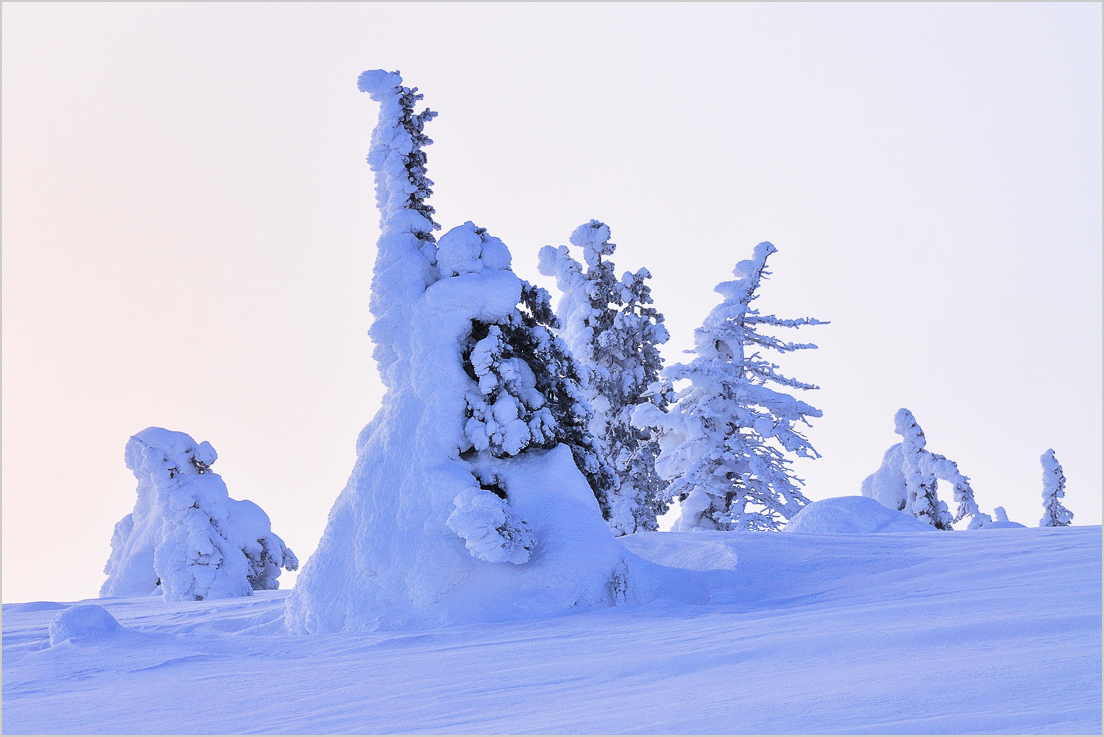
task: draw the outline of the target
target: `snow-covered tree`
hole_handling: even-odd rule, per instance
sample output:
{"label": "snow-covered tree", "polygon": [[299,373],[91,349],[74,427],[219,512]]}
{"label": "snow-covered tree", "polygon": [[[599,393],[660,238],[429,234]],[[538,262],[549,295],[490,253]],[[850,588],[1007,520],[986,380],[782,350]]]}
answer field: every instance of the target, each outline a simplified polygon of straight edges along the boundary
{"label": "snow-covered tree", "polygon": [[674,529],[776,530],[808,502],[800,490],[802,482],[792,473],[790,454],[813,459],[820,456],[795,425],[823,413],[810,405],[768,385],[804,390],[818,388],[778,374],[778,366],[762,356],[760,349],[785,353],[817,347],[811,344],[790,343],[759,331],[763,326],[793,328],[826,323],[811,318],[787,319],[761,314],[751,306],[761,281],[769,275],[765,261],[777,249],[766,241],[755,247],[752,259],[739,262],[734,269],[736,280],[723,282],[714,289],[724,298],[695,332],[695,358],[688,364],[675,364],[662,372],[667,382],[688,381],[689,385],[674,394],[675,402],[666,413],[653,406],[643,405],[634,412],[635,425],[662,427],[657,471],[671,482],[667,492],[682,501],[681,514]]}
{"label": "snow-covered tree", "polygon": [[1053,449],[1048,449],[1040,458],[1043,469],[1043,503],[1045,512],[1039,527],[1054,527],[1070,525],[1074,516],[1072,512],[1063,506],[1060,500],[1065,496],[1065,477],[1061,466],[1056,457]]}
{"label": "snow-covered tree", "polygon": [[438,114],[428,109],[415,113],[415,106],[424,97],[414,88],[405,87],[398,72],[374,70],[361,73],[357,87],[380,104],[379,119],[373,133],[368,161],[374,173],[381,234],[377,246],[377,266],[372,279],[370,309],[374,319],[370,332],[374,345],[373,353],[386,386],[395,381],[390,370],[396,359],[394,348],[396,334],[408,320],[411,301],[437,279],[435,238],[432,232],[441,228],[433,219],[435,211],[426,201],[432,193],[432,182],[426,175],[426,154],[424,148],[433,142],[424,132],[424,125]]}
{"label": "snow-covered tree", "polygon": [[[474,452],[487,451],[494,457],[513,457],[530,448],[550,449],[561,443],[570,447],[577,466],[589,482],[605,518],[609,516],[610,496],[616,485],[616,476],[600,454],[589,428],[593,410],[584,391],[581,368],[563,341],[551,331],[558,326],[547,291],[522,281],[518,307],[494,320],[474,319],[462,353],[464,369],[477,386],[467,393],[465,436]],[[499,268],[509,267],[509,255],[504,244],[470,222],[451,230],[442,238],[439,257],[443,274],[461,275],[478,264],[487,269],[486,262],[471,260],[469,254],[492,252],[506,255]]]}
{"label": "snow-covered tree", "polygon": [[292,630],[303,632],[356,631],[498,618],[518,609],[545,613],[615,604],[630,585],[624,556],[601,516],[616,478],[601,458],[588,428],[592,413],[583,391],[582,371],[553,330],[556,324],[547,293],[515,276],[506,244],[469,222],[450,230],[434,243],[421,146],[427,144],[421,126],[429,116],[412,112],[416,98],[396,72],[372,71],[360,76],[360,88],[382,104],[369,161],[375,173],[382,229],[373,277],[371,338],[386,387],[381,409],[357,439],[357,463],[346,487],[333,506],[325,532],[287,601],[287,623]]}
{"label": "snow-covered tree", "polygon": [[952,518],[945,503],[938,499],[937,479],[929,464],[925,462],[930,454],[925,450],[926,438],[909,409],[901,408],[895,416],[895,430],[902,438],[902,454],[906,493],[905,511],[939,529],[951,530]]}
{"label": "snow-covered tree", "polygon": [[647,388],[659,379],[662,362],[657,346],[669,339],[661,314],[654,308],[647,280],[652,275],[645,269],[625,273],[617,280],[612,262],[605,259],[615,251],[608,226],[595,219],[577,228],[570,237],[571,244],[582,249],[585,266],[572,257],[567,246],[541,248],[539,267],[543,274],[555,277],[562,295],[557,308],[561,336],[588,373],[586,396],[596,411],[589,425],[601,454],[617,475],[618,483],[611,497],[609,523],[617,535],[658,529],[656,517],[667,510],[666,483],[654,469],[659,447],[656,428],[635,428],[631,423],[632,414],[638,404],[649,403],[664,411],[667,398],[661,393],[646,397]]}
{"label": "snow-covered tree", "polygon": [[[890,447],[885,453],[881,467],[862,483],[862,495],[873,498],[889,508],[908,513],[939,529],[950,530],[953,524],[970,517],[969,530],[977,529],[993,519],[978,509],[968,477],[962,474],[954,461],[926,449],[926,437],[910,410],[902,408],[895,415],[895,432],[902,437],[902,442]],[[938,480],[952,484],[954,500],[957,504],[956,514],[952,517],[945,502],[938,499]]]}
{"label": "snow-covered tree", "polygon": [[209,469],[218,456],[208,442],[197,443],[188,435],[159,428],[148,428],[129,439],[125,453],[126,464],[138,480],[136,508],[116,525],[112,541],[112,554],[104,570],[108,577],[101,589],[101,596],[120,596],[160,592],[165,600],[195,600],[251,595],[253,590],[278,589],[280,569],[297,570],[299,560],[271,530],[270,518],[251,501],[231,499],[221,478]]}

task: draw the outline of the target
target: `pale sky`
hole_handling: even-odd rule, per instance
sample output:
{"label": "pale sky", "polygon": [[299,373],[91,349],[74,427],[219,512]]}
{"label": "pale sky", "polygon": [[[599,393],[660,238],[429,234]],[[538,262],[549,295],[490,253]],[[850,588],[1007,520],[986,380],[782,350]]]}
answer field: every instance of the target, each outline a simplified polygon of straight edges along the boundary
{"label": "pale sky", "polygon": [[518,275],[557,291],[535,268],[539,246],[564,244],[574,227],[595,217],[611,225],[618,269],[650,268],[655,300],[673,336],[664,356],[676,362],[718,297],[711,289],[763,239],[778,246],[758,306],[783,317],[813,316],[833,324],[787,334],[821,349],[780,359],[783,372],[823,387],[800,397],[825,411],[807,434],[824,458],[795,465],[811,499],[855,494],[893,442],[893,412],[911,408],[935,451],[950,457],[970,477],[983,512],[1002,505],[1013,520],[1035,527],[1042,515],[1040,454],[1053,447],[1068,476],[1067,504],[1079,525],[1101,523],[1101,4],[609,5],[3,4],[3,601],[73,600],[97,595],[114,523],[133,508],[136,482],[122,461],[128,436],[154,424],[212,442],[231,496],[257,501],[301,560],[310,555],[353,466],[355,438],[379,406],[382,392],[367,339],[369,287],[378,232],[371,173],[364,159],[379,108],[355,84],[364,69],[399,70],[440,115],[427,129],[437,219],[447,229],[470,219],[507,242]]}

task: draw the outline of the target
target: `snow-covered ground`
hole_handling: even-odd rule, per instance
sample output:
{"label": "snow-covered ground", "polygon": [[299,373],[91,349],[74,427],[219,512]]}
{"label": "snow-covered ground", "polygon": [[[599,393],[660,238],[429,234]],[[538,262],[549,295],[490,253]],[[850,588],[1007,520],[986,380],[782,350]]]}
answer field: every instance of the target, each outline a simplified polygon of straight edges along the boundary
{"label": "snow-covered ground", "polygon": [[50,644],[49,623],[68,604],[45,602],[3,605],[3,727],[7,733],[376,733],[380,732],[739,733],[1101,733],[1101,527],[1081,527],[875,534],[781,533],[645,533],[621,539],[637,555],[664,565],[697,570],[727,569],[730,583],[700,605],[664,600],[544,619],[358,635],[289,635],[283,630],[284,592],[259,592],[251,598],[166,603],[156,596],[97,599],[124,627]]}

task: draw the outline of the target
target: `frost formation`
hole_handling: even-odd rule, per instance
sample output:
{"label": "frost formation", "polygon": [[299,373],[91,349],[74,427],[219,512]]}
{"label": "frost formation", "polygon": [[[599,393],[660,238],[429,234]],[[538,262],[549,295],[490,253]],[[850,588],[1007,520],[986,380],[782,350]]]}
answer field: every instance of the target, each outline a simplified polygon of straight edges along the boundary
{"label": "frost formation", "polygon": [[[756,246],[752,259],[739,262],[734,269],[736,280],[723,282],[714,289],[724,298],[695,332],[694,361],[671,366],[662,372],[665,382],[689,381],[689,385],[674,393],[674,403],[667,412],[644,404],[633,413],[636,426],[662,428],[657,470],[671,482],[666,493],[681,500],[681,514],[673,530],[776,530],[809,502],[800,491],[801,481],[793,474],[787,453],[812,459],[820,456],[795,425],[822,414],[820,410],[768,385],[804,390],[818,388],[778,374],[778,366],[761,356],[760,349],[785,353],[817,347],[812,344],[789,343],[758,331],[761,326],[793,328],[826,323],[810,318],[786,319],[761,314],[750,306],[762,279],[769,275],[765,261],[777,249],[767,241]],[[670,385],[654,385],[652,392],[670,392]]]}
{"label": "frost formation", "polygon": [[112,551],[104,571],[108,577],[101,588],[100,597],[161,593],[165,601],[196,600],[252,595],[253,590],[278,589],[281,569],[293,571],[299,567],[296,556],[272,530],[268,516],[252,501],[231,499],[220,476],[209,469],[218,456],[209,442],[196,443],[188,434],[150,427],[134,436],[126,443],[125,463],[138,480],[136,508],[116,525],[112,540]]}
{"label": "frost formation", "polygon": [[612,262],[605,259],[615,251],[608,225],[594,219],[572,232],[569,242],[582,250],[583,264],[573,258],[566,246],[541,248],[539,266],[541,273],[555,277],[562,295],[557,306],[559,333],[589,375],[585,396],[595,410],[588,428],[597,442],[600,455],[618,479],[610,499],[608,522],[617,535],[658,530],[656,516],[668,510],[667,482],[654,470],[659,451],[657,428],[636,428],[630,422],[636,406],[647,402],[662,411],[668,406],[664,394],[647,395],[648,387],[658,380],[663,365],[657,346],[669,340],[662,316],[652,305],[647,268],[625,273],[617,280]]}

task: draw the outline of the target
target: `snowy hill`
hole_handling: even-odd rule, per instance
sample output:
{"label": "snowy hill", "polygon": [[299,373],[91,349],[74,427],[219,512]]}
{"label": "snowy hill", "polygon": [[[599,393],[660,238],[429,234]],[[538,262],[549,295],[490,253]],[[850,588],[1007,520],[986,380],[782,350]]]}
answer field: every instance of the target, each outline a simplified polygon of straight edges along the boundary
{"label": "snowy hill", "polygon": [[99,626],[50,646],[49,624],[67,604],[48,602],[3,605],[3,719],[7,733],[377,733],[381,732],[880,733],[1101,733],[1101,530],[1100,526],[940,533],[645,533],[621,539],[629,550],[658,564],[716,574],[724,583],[705,604],[665,600],[548,618],[404,632],[305,636],[287,634],[283,625],[285,592],[260,592],[254,597],[200,602],[164,602],[153,596],[97,600],[123,627]]}

